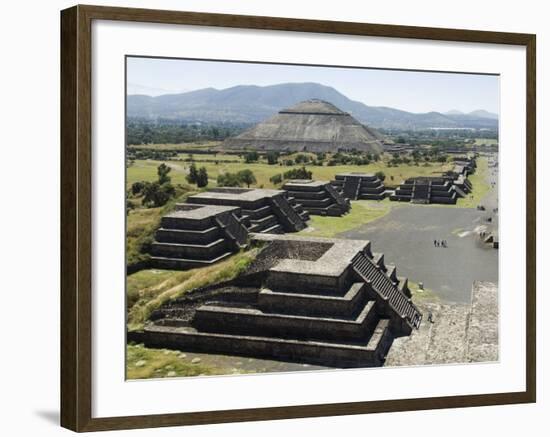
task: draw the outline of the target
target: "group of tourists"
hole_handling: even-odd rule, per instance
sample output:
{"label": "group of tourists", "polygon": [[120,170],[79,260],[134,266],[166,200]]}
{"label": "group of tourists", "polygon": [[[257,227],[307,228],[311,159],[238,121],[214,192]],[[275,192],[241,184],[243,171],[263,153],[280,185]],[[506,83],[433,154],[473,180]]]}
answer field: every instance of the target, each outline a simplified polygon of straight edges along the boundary
{"label": "group of tourists", "polygon": [[447,241],[445,240],[434,240],[434,247],[442,247],[447,248]]}

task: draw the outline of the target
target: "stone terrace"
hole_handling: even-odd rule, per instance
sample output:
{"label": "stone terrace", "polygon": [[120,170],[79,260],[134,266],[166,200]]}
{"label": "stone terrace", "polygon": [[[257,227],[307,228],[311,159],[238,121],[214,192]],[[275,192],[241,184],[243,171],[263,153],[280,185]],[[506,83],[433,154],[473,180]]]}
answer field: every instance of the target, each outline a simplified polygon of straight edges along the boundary
{"label": "stone terrace", "polygon": [[335,178],[331,183],[336,190],[345,198],[351,200],[359,200],[363,199],[374,200],[381,200],[385,198],[388,193],[387,192],[382,181],[376,176],[372,174],[360,173],[351,172],[353,173],[341,173],[336,175]]}
{"label": "stone terrace", "polygon": [[303,209],[311,215],[334,216],[340,216],[348,212],[350,208],[350,203],[336,190],[332,186],[329,181],[316,181],[309,179],[301,180],[295,179],[287,182],[283,185],[283,189],[288,191],[290,197],[295,198],[298,203],[302,205]]}
{"label": "stone terrace", "polygon": [[273,233],[296,232],[306,228],[309,216],[300,204],[293,198],[288,196],[287,192],[282,190],[233,188],[216,188],[188,197],[187,202],[195,204],[218,205],[232,206],[241,208],[243,221],[250,232]]}
{"label": "stone terrace", "polygon": [[265,267],[260,280],[257,274],[238,278],[238,285],[228,293],[227,299],[221,298],[225,284],[208,300],[195,305],[192,316],[184,307],[185,302],[172,302],[155,312],[153,323],[148,324],[143,332],[132,333],[131,340],[143,342],[148,346],[256,357],[337,367],[362,367],[382,365],[394,338],[408,335],[419,326],[422,315],[411,301],[406,278],[397,278],[395,266],[385,266],[383,254],[372,253],[369,241],[311,238],[288,235],[272,235],[261,233],[251,235],[252,239],[265,246],[259,257],[266,253],[267,260],[273,243],[284,250],[278,252],[291,258],[275,258]]}
{"label": "stone terrace", "polygon": [[451,180],[441,177],[417,177],[415,178],[410,178],[401,183],[394,193],[390,196],[390,200],[395,201],[407,201],[412,203],[427,204],[435,203],[448,204],[456,204],[458,196],[457,189]]}
{"label": "stone terrace", "polygon": [[241,221],[241,211],[238,207],[183,204],[177,204],[174,211],[164,216],[161,221],[161,226],[157,231],[151,248],[152,262],[154,267],[173,269],[185,269],[206,266],[226,258],[247,244],[248,232]]}

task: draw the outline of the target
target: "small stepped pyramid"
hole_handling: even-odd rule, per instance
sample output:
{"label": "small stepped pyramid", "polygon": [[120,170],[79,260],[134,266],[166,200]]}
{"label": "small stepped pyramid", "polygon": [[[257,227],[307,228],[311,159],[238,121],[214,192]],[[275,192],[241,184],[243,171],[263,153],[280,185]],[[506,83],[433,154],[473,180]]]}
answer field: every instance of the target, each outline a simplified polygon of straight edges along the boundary
{"label": "small stepped pyramid", "polygon": [[346,198],[350,200],[381,200],[385,198],[387,193],[383,181],[373,174],[361,173],[353,173],[343,173],[335,175],[335,180],[331,181],[332,186]]}
{"label": "small stepped pyramid", "polygon": [[155,312],[154,323],[149,323],[142,332],[132,334],[132,340],[143,342],[148,346],[257,357],[338,367],[361,367],[382,366],[394,338],[409,334],[419,326],[422,316],[410,299],[406,279],[397,279],[395,266],[385,267],[382,255],[372,255],[369,241],[308,238],[285,235],[254,234],[254,238],[266,243],[275,242],[288,244],[293,257],[277,261],[267,270],[261,283],[244,285],[239,287],[256,287],[252,298],[239,302],[213,298],[197,306],[191,318],[180,318],[176,303],[171,303]]}
{"label": "small stepped pyramid", "polygon": [[151,247],[152,263],[154,267],[172,269],[186,269],[207,266],[224,259],[247,244],[248,236],[248,231],[241,221],[241,210],[235,207],[177,204],[174,211],[161,218],[161,226],[157,231]]}
{"label": "small stepped pyramid", "polygon": [[310,215],[335,216],[340,216],[348,212],[350,208],[349,202],[326,181],[316,181],[309,179],[295,179],[287,182],[283,185],[283,189]]}
{"label": "small stepped pyramid", "polygon": [[297,232],[307,227],[306,221],[310,218],[294,200],[289,198],[286,192],[282,190],[231,188],[216,188],[189,197],[187,201],[192,204],[219,205],[239,207],[242,212],[243,221],[249,232],[274,234],[290,232]]}

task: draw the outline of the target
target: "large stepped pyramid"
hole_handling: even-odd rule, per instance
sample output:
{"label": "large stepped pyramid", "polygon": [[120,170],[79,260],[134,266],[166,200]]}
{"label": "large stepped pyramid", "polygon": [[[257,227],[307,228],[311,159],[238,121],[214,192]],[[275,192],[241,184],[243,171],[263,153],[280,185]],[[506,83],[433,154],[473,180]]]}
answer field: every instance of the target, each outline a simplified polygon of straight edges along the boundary
{"label": "large stepped pyramid", "polygon": [[256,357],[340,367],[359,367],[382,366],[394,338],[409,334],[420,325],[422,316],[411,300],[406,279],[397,278],[396,267],[384,265],[384,255],[372,253],[370,242],[357,240],[342,240],[267,234],[250,234],[256,242],[264,245],[265,259],[271,259],[270,250],[275,246],[289,258],[277,258],[258,275],[243,276],[224,297],[222,285],[218,291],[212,289],[210,297],[198,303],[192,304],[193,314],[189,317],[187,297],[168,303],[153,314],[152,320],[143,331],[130,333],[129,340],[143,342],[148,346]]}
{"label": "large stepped pyramid", "polygon": [[340,173],[335,176],[335,180],[331,181],[332,186],[345,198],[351,200],[381,200],[385,198],[387,194],[383,181],[375,175],[371,174],[350,172],[352,173]]}
{"label": "large stepped pyramid", "polygon": [[332,186],[329,181],[316,181],[309,179],[294,179],[285,183],[282,188],[288,192],[290,197],[295,199],[309,215],[336,216],[340,216],[348,212],[350,208],[350,203],[337,191]]}

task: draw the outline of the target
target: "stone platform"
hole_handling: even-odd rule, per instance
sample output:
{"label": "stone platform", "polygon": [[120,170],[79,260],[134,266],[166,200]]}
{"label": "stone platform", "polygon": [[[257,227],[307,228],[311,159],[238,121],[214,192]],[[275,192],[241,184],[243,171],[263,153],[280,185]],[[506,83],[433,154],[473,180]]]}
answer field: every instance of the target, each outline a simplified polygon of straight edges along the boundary
{"label": "stone platform", "polygon": [[418,177],[414,178],[410,178],[401,183],[392,195],[390,195],[390,200],[395,201],[405,201],[413,203],[426,204],[436,203],[445,204],[456,204],[459,195],[452,180],[442,177]]}
{"label": "stone platform", "polygon": [[240,207],[244,223],[250,232],[274,233],[297,232],[307,227],[308,214],[300,204],[283,190],[234,188],[216,188],[191,196],[187,199],[188,203],[210,205],[218,205]]}
{"label": "stone platform", "polygon": [[283,185],[283,189],[287,191],[290,197],[294,198],[310,215],[333,216],[340,216],[347,213],[350,208],[350,202],[347,200],[336,190],[332,186],[329,181],[317,181],[309,179],[300,180],[296,179],[287,182]]}
{"label": "stone platform", "polygon": [[363,199],[372,200],[381,200],[385,198],[388,193],[385,188],[382,180],[373,174],[359,173],[352,172],[350,173],[341,173],[336,175],[334,180],[330,182],[336,190],[345,198],[349,200],[359,200]]}
{"label": "stone platform", "polygon": [[[264,246],[256,262],[266,262],[264,270],[237,278],[233,287],[228,290],[226,285],[212,291],[211,298],[194,303],[184,300],[167,303],[153,314],[151,323],[141,332],[131,334],[130,339],[145,343],[146,346],[255,357],[336,367],[365,367],[382,365],[394,338],[410,335],[412,331],[420,326],[422,315],[411,300],[406,278],[398,278],[395,266],[387,267],[382,254],[372,253],[370,241],[361,240],[342,240],[259,233],[250,235],[253,242]],[[274,260],[270,254],[273,248],[277,248]]]}
{"label": "stone platform", "polygon": [[177,204],[174,211],[162,217],[161,226],[157,231],[151,247],[152,263],[155,268],[186,269],[210,265],[227,257],[241,248],[246,246],[248,238],[248,232],[242,221],[240,208],[227,206],[220,206]]}

